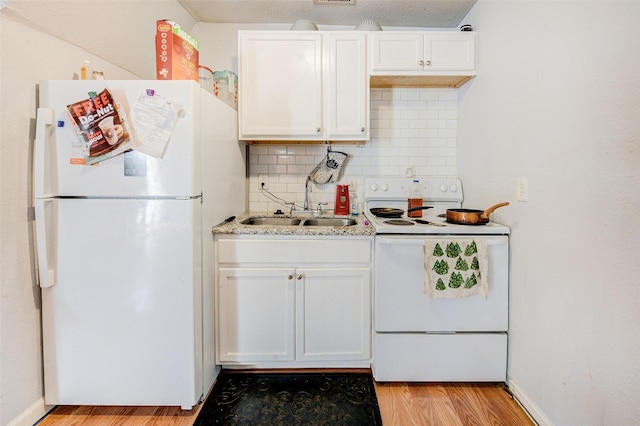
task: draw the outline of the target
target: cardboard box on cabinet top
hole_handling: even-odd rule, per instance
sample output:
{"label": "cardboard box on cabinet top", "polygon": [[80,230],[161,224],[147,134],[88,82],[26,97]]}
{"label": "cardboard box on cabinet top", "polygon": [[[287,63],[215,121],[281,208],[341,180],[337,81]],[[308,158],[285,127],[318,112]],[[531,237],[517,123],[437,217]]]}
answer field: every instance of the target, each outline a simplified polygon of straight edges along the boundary
{"label": "cardboard box on cabinet top", "polygon": [[192,36],[173,21],[167,20],[157,20],[155,40],[156,44],[156,79],[161,80],[193,80],[198,81],[199,51],[199,41]]}

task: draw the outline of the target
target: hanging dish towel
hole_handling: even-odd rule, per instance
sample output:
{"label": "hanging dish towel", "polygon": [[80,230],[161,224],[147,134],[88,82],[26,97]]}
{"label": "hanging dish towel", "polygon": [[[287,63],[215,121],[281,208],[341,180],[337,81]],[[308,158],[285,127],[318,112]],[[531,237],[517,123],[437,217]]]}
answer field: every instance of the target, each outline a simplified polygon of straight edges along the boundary
{"label": "hanging dish towel", "polygon": [[486,299],[488,294],[488,264],[487,241],[483,239],[434,239],[425,241],[424,250],[425,283],[424,290],[431,298],[454,298],[465,297],[480,294]]}

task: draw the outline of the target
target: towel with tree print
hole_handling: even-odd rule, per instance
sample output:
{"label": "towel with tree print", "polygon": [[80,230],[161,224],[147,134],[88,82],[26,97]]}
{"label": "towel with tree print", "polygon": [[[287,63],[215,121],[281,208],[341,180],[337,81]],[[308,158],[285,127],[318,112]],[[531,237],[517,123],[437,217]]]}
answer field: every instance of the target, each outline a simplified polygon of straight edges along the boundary
{"label": "towel with tree print", "polygon": [[451,238],[449,239],[430,239],[425,241],[424,250],[424,260],[425,276],[424,291],[432,298],[453,298],[466,297],[479,294],[487,298],[488,292],[488,264],[487,241],[483,239],[463,239]]}

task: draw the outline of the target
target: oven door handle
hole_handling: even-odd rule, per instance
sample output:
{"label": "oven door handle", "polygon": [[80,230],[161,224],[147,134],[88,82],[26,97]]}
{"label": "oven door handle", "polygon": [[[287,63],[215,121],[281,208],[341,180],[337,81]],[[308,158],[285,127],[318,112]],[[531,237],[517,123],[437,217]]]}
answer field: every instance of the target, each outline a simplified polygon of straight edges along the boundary
{"label": "oven door handle", "polygon": [[[399,245],[397,244],[410,245],[423,246],[425,242],[426,238],[396,238],[380,237],[376,237],[376,242],[380,244],[391,245]],[[487,246],[494,246],[501,245],[507,243],[508,240],[509,239],[503,236],[493,238],[489,237],[482,238],[487,240]],[[472,235],[464,237],[465,239],[474,238]],[[457,238],[450,238],[451,240],[455,240]]]}

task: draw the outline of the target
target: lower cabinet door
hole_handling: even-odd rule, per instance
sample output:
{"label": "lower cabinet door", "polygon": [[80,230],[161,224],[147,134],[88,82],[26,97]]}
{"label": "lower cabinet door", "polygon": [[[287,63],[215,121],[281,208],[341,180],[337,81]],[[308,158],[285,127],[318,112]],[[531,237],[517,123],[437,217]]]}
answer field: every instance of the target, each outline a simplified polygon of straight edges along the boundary
{"label": "lower cabinet door", "polygon": [[294,329],[295,321],[294,285],[296,281],[293,269],[281,268],[219,268],[218,303],[218,363],[272,361],[292,361],[295,357]]}
{"label": "lower cabinet door", "polygon": [[296,268],[297,330],[297,361],[344,360],[365,360],[370,358],[371,349],[371,268],[340,268],[324,269]]}

